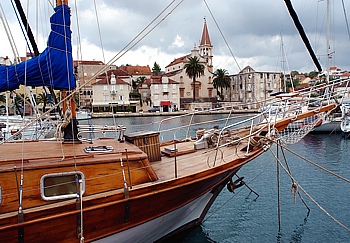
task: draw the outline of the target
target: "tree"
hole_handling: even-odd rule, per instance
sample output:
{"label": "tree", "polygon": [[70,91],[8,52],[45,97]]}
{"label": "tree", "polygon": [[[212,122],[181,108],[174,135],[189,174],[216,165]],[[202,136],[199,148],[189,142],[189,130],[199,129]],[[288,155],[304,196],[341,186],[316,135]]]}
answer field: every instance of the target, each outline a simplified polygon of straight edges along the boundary
{"label": "tree", "polygon": [[137,90],[138,86],[146,81],[147,78],[144,76],[140,76],[142,77],[138,77],[136,80],[132,80],[132,86],[133,90]]}
{"label": "tree", "polygon": [[184,68],[186,73],[189,78],[192,78],[193,82],[193,103],[195,100],[195,95],[196,81],[196,77],[201,77],[199,76],[204,75],[204,68],[205,68],[203,64],[199,63],[200,59],[196,56],[193,57],[189,57],[188,59],[188,63],[185,64]]}
{"label": "tree", "polygon": [[154,76],[158,76],[160,74],[161,70],[160,66],[155,62],[154,63],[154,67],[153,65],[152,71]]}
{"label": "tree", "polygon": [[0,103],[5,103],[6,101],[5,95],[1,94],[0,95]]}
{"label": "tree", "polygon": [[217,69],[214,73],[213,85],[215,89],[216,89],[220,88],[220,97],[223,101],[223,88],[229,88],[230,86],[231,79],[230,79],[228,71],[224,69]]}
{"label": "tree", "polygon": [[36,98],[37,102],[37,104],[39,104],[43,103],[43,112],[45,112],[46,106],[49,102],[49,100],[45,93],[46,92],[41,92],[43,93],[38,94]]}
{"label": "tree", "polygon": [[319,72],[315,71],[311,71],[308,75],[309,78],[312,79],[318,76]]}

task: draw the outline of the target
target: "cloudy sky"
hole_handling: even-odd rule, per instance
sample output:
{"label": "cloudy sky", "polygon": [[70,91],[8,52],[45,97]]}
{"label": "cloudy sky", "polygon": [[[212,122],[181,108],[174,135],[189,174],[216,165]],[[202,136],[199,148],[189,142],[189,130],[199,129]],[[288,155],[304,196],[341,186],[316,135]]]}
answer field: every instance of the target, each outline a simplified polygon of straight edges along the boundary
{"label": "cloudy sky", "polygon": [[[196,43],[198,47],[202,32],[205,17],[206,19],[213,47],[213,61],[214,69],[223,68],[233,74],[248,65],[252,67],[257,71],[280,71],[284,68],[288,72],[292,70],[297,70],[301,72],[308,72],[316,69],[294,25],[283,0],[273,0],[267,1],[253,0],[119,0],[70,0],[70,5],[72,9],[72,25],[74,52],[74,59],[109,61],[116,57],[115,64],[148,65],[152,67],[155,61],[161,66],[162,70],[174,59],[190,53]],[[291,0],[323,68],[326,69],[326,0]],[[343,70],[350,70],[350,42],[345,17],[350,9],[350,1],[344,1],[345,13],[343,8],[342,1],[333,1],[331,3],[331,47],[334,52],[331,64],[339,67]],[[28,14],[30,23],[38,43],[39,51],[44,50],[48,31],[48,18],[52,11],[49,1],[39,0],[29,2],[22,0],[23,7]],[[1,2],[21,56],[25,56],[26,46],[11,5],[9,0]],[[0,31],[0,56],[13,56],[1,22]],[[129,51],[122,56],[117,54],[160,14],[159,18],[136,39],[141,41]],[[78,42],[81,46],[81,55],[77,50]],[[150,33],[144,37],[142,36],[155,27]],[[34,12],[40,12],[39,16]]]}

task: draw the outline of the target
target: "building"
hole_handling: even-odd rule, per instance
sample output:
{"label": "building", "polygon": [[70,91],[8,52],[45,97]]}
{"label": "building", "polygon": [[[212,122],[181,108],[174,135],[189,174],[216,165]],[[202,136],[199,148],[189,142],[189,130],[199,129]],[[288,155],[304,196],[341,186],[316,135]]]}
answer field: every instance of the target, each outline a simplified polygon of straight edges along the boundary
{"label": "building", "polygon": [[92,108],[93,112],[124,112],[126,111],[137,112],[142,109],[143,105],[141,95],[137,88],[133,88],[133,83],[142,77],[146,80],[151,78],[152,73],[149,66],[136,66],[126,65],[128,66],[123,66],[111,68],[97,77],[92,83],[92,98],[93,96]]}
{"label": "building", "polygon": [[248,66],[243,69],[237,74],[231,76],[231,85],[230,89],[226,90],[225,99],[229,98],[229,101],[234,102],[239,102],[247,104],[251,104],[246,108],[259,108],[257,102],[264,102],[266,99],[271,98],[271,94],[282,91],[283,83],[282,85],[281,77],[282,73],[278,72],[261,72],[255,71],[252,67]]}
{"label": "building", "polygon": [[136,105],[131,104],[129,99],[129,95],[131,90],[131,76],[125,72],[119,69],[114,70],[109,70],[97,77],[95,82],[92,85],[93,98],[92,107],[92,112],[113,112],[111,113],[126,111],[136,111]]}
{"label": "building", "polygon": [[[179,83],[180,107],[183,109],[188,109],[192,110],[199,106],[202,108],[212,108],[212,103],[216,103],[216,94],[213,93],[213,85],[212,81],[213,77],[212,52],[213,47],[211,43],[206,21],[204,21],[204,26],[203,28],[201,41],[198,50],[196,44],[190,54],[177,58],[165,67],[165,74],[169,79],[174,80]],[[194,56],[198,57],[200,61],[199,62],[205,67],[204,74],[197,78],[194,85],[193,80],[188,77],[184,68],[184,67],[188,62],[188,58]],[[193,89],[195,89],[196,102],[193,102]]]}
{"label": "building", "polygon": [[[92,84],[96,82],[95,76],[97,75],[99,71],[105,68],[105,64],[101,61],[75,60],[73,63],[75,71],[77,81],[77,85],[80,89],[79,96],[79,102],[78,106],[83,109],[93,110],[92,109],[93,95]],[[117,66],[113,65],[107,69],[115,70]]]}
{"label": "building", "polygon": [[164,75],[162,76],[155,76],[151,77],[150,88],[151,99],[151,103],[153,107],[160,107],[160,111],[167,112],[175,111],[175,110],[179,109],[180,103],[180,98],[178,93],[179,89],[179,83],[175,81]]}

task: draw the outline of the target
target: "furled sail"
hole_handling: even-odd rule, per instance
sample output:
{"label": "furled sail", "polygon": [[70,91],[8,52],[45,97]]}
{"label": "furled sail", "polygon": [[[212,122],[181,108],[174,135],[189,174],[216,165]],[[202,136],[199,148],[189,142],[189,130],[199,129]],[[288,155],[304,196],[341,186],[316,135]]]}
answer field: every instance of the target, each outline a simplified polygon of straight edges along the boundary
{"label": "furled sail", "polygon": [[16,65],[8,66],[0,66],[0,92],[17,89],[20,85],[35,86],[47,86],[52,87],[55,89],[74,89],[76,84],[73,72],[72,47],[71,42],[70,17],[70,10],[68,6],[64,5],[60,5],[55,8],[55,13],[50,17],[51,28],[51,32],[48,39],[47,48],[38,56]]}

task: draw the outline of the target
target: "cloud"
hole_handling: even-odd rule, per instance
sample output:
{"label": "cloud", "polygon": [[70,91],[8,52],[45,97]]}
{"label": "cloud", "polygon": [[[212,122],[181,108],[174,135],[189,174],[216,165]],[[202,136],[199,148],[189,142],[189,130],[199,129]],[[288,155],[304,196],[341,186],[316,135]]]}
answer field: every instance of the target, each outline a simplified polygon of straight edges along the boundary
{"label": "cloud", "polygon": [[170,48],[180,48],[184,46],[184,40],[183,42],[182,38],[178,35],[177,34],[173,42],[172,43]]}
{"label": "cloud", "polygon": [[[282,70],[282,63],[288,71],[297,70],[304,72],[313,71],[315,67],[296,29],[283,1],[276,1],[272,4],[259,0],[242,1],[236,0],[221,0],[219,5],[216,0],[196,1],[183,1],[177,0],[171,5],[172,1],[154,0],[150,1],[138,0],[121,0],[117,1],[107,0],[97,1],[96,11],[90,1],[71,1],[72,17],[73,44],[75,49],[74,58],[77,58],[76,47],[80,38],[83,59],[103,60],[104,55],[107,62],[128,45],[135,37],[137,44],[116,62],[122,64],[152,65],[156,61],[163,68],[175,59],[189,53],[193,47],[195,42],[198,47],[205,17],[213,47],[213,62],[214,68],[224,68],[232,74],[249,65],[258,71],[269,71]],[[310,1],[294,0],[292,2],[313,47],[323,67],[325,68],[326,40],[325,42],[326,26],[325,22],[326,14],[325,9],[326,1]],[[350,65],[348,61],[350,43],[342,4],[336,1],[332,2],[332,27],[331,44],[334,54],[331,64],[336,65],[344,70],[350,70]],[[35,14],[30,14],[28,18],[36,37],[40,39],[39,44],[41,51],[44,47],[48,32],[48,17],[53,13],[52,8],[47,1],[40,1],[39,22],[41,26],[37,26]],[[3,6],[20,51],[23,55],[26,51],[26,46],[15,16],[7,13],[13,12],[11,4],[7,3]],[[1,38],[0,56],[11,55],[10,47],[4,43],[7,38]],[[29,9],[24,12],[35,11],[35,2],[30,2]],[[0,36],[6,35],[0,26]],[[282,57],[282,38],[283,42],[284,57]],[[348,5],[344,11],[348,11]],[[79,33],[77,27],[79,21]]]}

